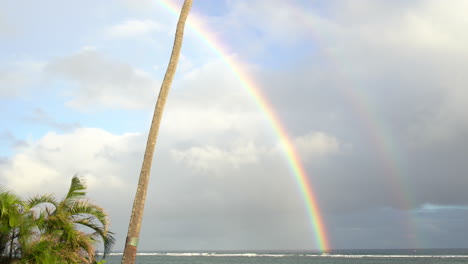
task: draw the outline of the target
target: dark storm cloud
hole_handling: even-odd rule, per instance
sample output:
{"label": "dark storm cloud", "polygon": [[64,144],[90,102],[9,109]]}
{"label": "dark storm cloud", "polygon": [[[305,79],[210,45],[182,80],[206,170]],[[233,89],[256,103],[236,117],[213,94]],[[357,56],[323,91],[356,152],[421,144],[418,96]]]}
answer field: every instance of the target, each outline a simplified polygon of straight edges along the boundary
{"label": "dark storm cloud", "polygon": [[[468,99],[468,95],[460,89],[468,84],[462,73],[468,66],[465,59],[467,55],[466,49],[460,49],[456,42],[450,42],[449,35],[461,42],[466,42],[466,34],[458,35],[458,16],[438,24],[446,33],[430,26],[430,19],[439,22],[451,15],[445,11],[437,12],[438,3],[433,1],[391,4],[377,1],[370,5],[336,5],[332,15],[325,18],[324,26],[317,40],[321,45],[316,54],[307,55],[302,64],[283,72],[263,71],[264,80],[261,85],[268,94],[275,108],[292,134],[298,134],[307,129],[321,130],[335,136],[342,142],[351,146],[346,154],[333,157],[330,167],[313,168],[309,166],[323,208],[337,212],[383,207],[400,207],[397,196],[401,193],[409,193],[407,198],[400,198],[412,208],[419,207],[426,203],[445,204],[467,204],[468,196],[462,189],[467,183],[465,158],[468,154],[466,146],[467,125],[468,119],[461,109]],[[422,29],[432,31],[431,35],[420,35]],[[387,163],[395,169],[394,173],[388,172]],[[346,199],[341,200],[342,196],[334,197],[335,192],[344,195]],[[389,13],[381,11],[391,7]],[[343,17],[344,10],[350,11]],[[353,21],[349,25],[343,21]]]}

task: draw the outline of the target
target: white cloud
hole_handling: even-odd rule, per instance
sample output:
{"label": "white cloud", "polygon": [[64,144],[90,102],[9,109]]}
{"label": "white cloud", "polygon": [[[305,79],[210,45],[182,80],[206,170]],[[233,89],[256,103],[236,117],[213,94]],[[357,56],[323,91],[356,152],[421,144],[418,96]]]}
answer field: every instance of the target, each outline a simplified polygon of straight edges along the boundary
{"label": "white cloud", "polygon": [[160,87],[158,82],[152,79],[149,74],[130,65],[113,59],[101,53],[94,49],[84,48],[77,53],[69,56],[54,59],[45,67],[50,77],[54,78],[61,77],[69,81],[70,86],[62,90],[66,91],[64,95],[72,97],[71,101],[66,103],[70,106],[85,111],[98,108],[113,108],[136,109],[146,108],[150,106],[154,103],[156,96],[156,92]]}
{"label": "white cloud", "polygon": [[7,31],[8,33],[8,28],[5,22],[4,16],[2,12],[0,12],[0,36],[4,35]]}
{"label": "white cloud", "polygon": [[237,133],[244,136],[254,137],[264,130],[260,129],[266,125],[265,118],[254,103],[253,99],[249,95],[235,74],[220,60],[215,60],[207,63],[199,67],[193,67],[189,71],[181,73],[180,77],[174,81],[173,86],[168,99],[164,116],[162,130],[175,138],[191,139],[205,138],[211,135],[215,138],[215,135],[219,135],[227,133]]}
{"label": "white cloud", "polygon": [[[178,64],[177,71],[180,75],[181,74],[185,73],[194,68],[195,65],[194,64],[184,53],[181,53],[180,56]],[[162,66],[160,67],[155,67],[155,69],[162,68]]]}
{"label": "white cloud", "polygon": [[79,123],[73,123],[59,122],[56,120],[51,116],[47,112],[40,108],[35,108],[32,112],[27,118],[28,121],[30,121],[48,126],[52,128],[53,129],[61,131],[70,131],[81,126],[80,125]]}
{"label": "white cloud", "polygon": [[136,152],[140,152],[142,144],[135,145],[136,141],[140,144],[141,134],[132,134],[114,135],[98,128],[79,128],[70,133],[60,134],[49,132],[37,141],[30,141],[28,145],[19,147],[16,154],[9,158],[8,162],[0,164],[0,176],[2,184],[8,188],[22,194],[51,193],[63,193],[71,177],[77,173],[85,177],[89,184],[90,189],[99,189],[101,185],[111,189],[125,187],[124,175],[133,169],[128,166],[128,161],[133,159]]}
{"label": "white cloud", "polygon": [[242,143],[235,144],[226,149],[221,147],[213,146],[192,147],[182,150],[173,149],[171,152],[172,156],[177,160],[185,163],[190,167],[197,170],[209,172],[219,172],[223,169],[237,169],[246,164],[259,162],[259,156],[265,151],[262,150],[252,142],[244,142]]}
{"label": "white cloud", "polygon": [[[439,1],[422,1],[417,4],[411,4],[401,6],[392,12],[387,13],[382,16],[373,16],[370,21],[362,21],[350,27],[341,24],[341,28],[351,40],[353,35],[362,45],[366,42],[375,47],[386,48],[403,52],[407,50],[412,50],[444,52],[461,52],[466,53],[465,45],[468,40],[468,36],[461,29],[466,27],[468,23],[463,19],[464,15],[460,11],[467,7],[466,1],[454,1],[456,4],[447,5]],[[383,12],[390,4],[386,2],[380,2],[377,6],[376,10]],[[369,10],[364,14],[368,17],[374,10]],[[416,56],[419,54],[414,54],[411,56]],[[360,13],[354,13],[355,16]]]}
{"label": "white cloud", "polygon": [[126,38],[140,36],[145,36],[150,34],[154,32],[162,31],[164,27],[160,24],[153,20],[138,20],[128,20],[120,24],[113,26],[107,30],[107,34],[111,37],[122,38]]}
{"label": "white cloud", "polygon": [[[322,209],[330,213],[327,222],[333,241],[350,241],[342,244],[344,248],[366,232],[373,234],[364,245],[389,237],[377,225],[391,218],[376,219],[370,208],[397,206],[398,192],[394,193],[388,183],[388,165],[378,154],[395,155],[402,163],[396,165],[416,207],[431,202],[451,206],[468,200],[463,189],[466,184],[466,138],[468,127],[466,80],[468,35],[465,12],[468,1],[454,0],[449,4],[438,0],[412,1],[360,0],[300,1],[302,5],[287,1],[239,0],[228,1],[221,17],[209,18],[208,28],[231,50],[238,51],[245,60],[273,63],[258,76],[249,65],[244,69],[252,76],[268,79],[263,88],[290,131],[313,131],[292,140],[305,164]],[[207,57],[200,56],[205,44],[187,33],[188,51],[181,58],[179,70],[168,100],[155,160],[154,194],[144,216],[152,225],[143,234],[147,240],[141,244],[148,249],[181,249],[201,247],[254,248],[259,245],[272,248],[311,245],[306,216],[297,216],[303,211],[295,182],[267,121],[231,71],[220,61],[207,62]],[[115,135],[102,130],[69,128],[65,134],[52,133],[16,148],[17,154],[0,159],[0,182],[20,191],[37,193],[62,192],[72,174],[79,171],[87,178],[93,193],[99,194],[98,199],[107,199],[117,215],[112,218],[122,227],[117,230],[122,235],[128,225],[122,223],[134,189],[128,187],[138,174],[144,140],[142,135]],[[75,34],[78,40],[98,46],[52,60],[47,69],[54,81],[59,79],[69,105],[82,110],[99,108],[126,109],[143,108],[153,104],[160,84],[147,73],[102,53],[116,50],[110,39],[94,39],[96,31]],[[166,30],[156,24],[176,18],[165,10],[148,8],[158,5],[155,1],[123,0],[158,22],[118,10],[116,16],[136,17],[103,32],[113,38],[135,37],[139,40]],[[22,79],[30,71],[8,66],[0,74],[0,95],[8,96],[23,95],[29,85]],[[148,52],[143,44],[135,56],[128,54],[124,45],[117,43],[120,57],[132,56],[131,60],[140,65],[158,64],[165,68],[164,62],[141,60]],[[339,234],[336,223],[354,223],[358,218],[362,224],[347,237]],[[32,117],[51,126],[63,127],[53,119],[54,107],[45,114],[39,111]],[[409,142],[423,143],[428,151],[405,152]],[[0,134],[0,140],[9,144],[16,142],[16,130],[10,134]],[[351,142],[360,148],[349,155],[341,155],[346,146],[342,142]],[[117,22],[114,12],[104,6],[96,11]],[[377,121],[385,135],[375,135],[372,121]],[[64,49],[74,49],[59,41],[36,46],[61,44]],[[448,210],[422,206],[444,215]],[[398,227],[381,224],[392,234]],[[287,239],[273,230],[288,230]],[[400,137],[409,130],[412,138],[408,140]],[[388,238],[391,246],[405,244]],[[91,24],[93,30],[102,29],[104,25]],[[269,54],[264,57],[255,53],[260,50]],[[281,45],[281,52],[269,48]],[[21,89],[4,90],[13,86]],[[371,186],[363,192],[362,186]]]}
{"label": "white cloud", "polygon": [[[187,230],[212,230],[207,233],[195,234],[198,238],[212,241],[212,235],[220,235],[238,240],[234,245],[245,242],[246,237],[238,237],[232,233],[242,232],[248,234],[259,228],[251,226],[251,221],[262,221],[273,214],[277,220],[264,227],[262,239],[269,240],[268,233],[276,228],[294,223],[298,224],[297,231],[294,227],[288,231],[287,241],[310,240],[310,235],[301,235],[307,226],[307,219],[293,179],[288,172],[287,166],[281,162],[270,162],[281,158],[268,156],[268,151],[247,140],[231,144],[227,147],[209,145],[204,147],[188,146],[168,153],[166,144],[160,144],[155,159],[154,170],[159,177],[154,177],[149,188],[145,219],[152,221],[152,228],[146,227],[147,233],[142,235],[142,240],[151,241],[152,237],[177,236],[187,236]],[[72,175],[78,172],[85,178],[89,187],[89,197],[105,208],[110,214],[113,224],[111,229],[119,235],[118,249],[122,247],[135,186],[141,162],[144,139],[141,134],[128,134],[117,135],[95,128],[80,128],[71,132],[62,134],[48,133],[38,140],[30,141],[28,145],[17,149],[17,153],[0,164],[0,181],[6,187],[25,197],[33,194],[51,193],[58,197],[64,195]],[[226,214],[238,215],[241,219],[219,222]],[[185,239],[183,244],[169,244],[172,248],[193,246],[192,242]],[[169,248],[165,241],[155,245],[159,248]],[[176,163],[166,158],[167,154],[177,159]],[[278,192],[287,195],[279,197]],[[201,218],[193,217],[199,215],[203,212]]]}
{"label": "white cloud", "polygon": [[[250,25],[246,28],[251,29],[256,27],[262,31],[261,37],[263,42],[276,41],[281,40],[282,44],[286,43],[290,44],[304,38],[309,36],[307,30],[307,26],[302,19],[304,12],[300,6],[293,4],[289,1],[274,0],[276,1],[257,0],[255,1],[233,1],[229,2],[229,13],[224,19],[215,22],[224,24],[230,27],[234,27],[237,29],[243,29],[245,34],[245,26]],[[255,34],[251,36],[257,39],[260,34]],[[219,25],[214,25],[212,26],[219,27]]]}
{"label": "white cloud", "polygon": [[229,112],[229,109],[218,108],[206,105],[206,107],[200,104],[185,105],[173,99],[173,104],[177,104],[177,106],[169,107],[165,113],[162,130],[174,138],[189,140],[196,140],[202,137],[212,136],[214,138],[218,135],[222,135],[228,133],[234,133],[241,135],[252,137],[256,137],[261,132],[267,130],[266,126],[262,126],[264,118],[260,113],[249,113]]}
{"label": "white cloud", "polygon": [[[468,39],[465,29],[468,23],[463,12],[468,6],[467,2],[463,0],[451,1],[450,5],[437,0],[421,1],[401,1],[397,3],[383,0],[341,1],[329,1],[320,8],[316,9],[311,6],[301,6],[285,1],[275,1],[257,0],[255,1],[236,1],[231,3],[228,19],[234,19],[237,23],[261,28],[266,38],[279,39],[287,43],[292,40],[314,38],[317,42],[331,48],[338,46],[349,47],[346,39],[350,40],[350,43],[359,42],[374,45],[378,44],[400,48],[435,48],[447,50],[466,51],[465,46]],[[337,42],[337,38],[344,38],[343,42]]]}
{"label": "white cloud", "polygon": [[111,230],[117,234],[119,250],[123,247],[123,243],[128,225],[128,219],[141,164],[145,142],[144,135],[136,133],[113,134],[99,128],[78,128],[73,131],[61,134],[50,132],[36,140],[31,140],[26,144],[16,148],[16,153],[5,159],[0,159],[0,186],[13,191],[25,198],[25,199],[37,194],[51,194],[60,199],[66,194],[72,176],[77,173],[85,180],[88,186],[88,192],[87,197],[101,206],[109,213],[112,225]]}
{"label": "white cloud", "polygon": [[308,161],[315,158],[319,157],[323,157],[327,155],[336,153],[340,152],[340,144],[337,138],[327,134],[323,132],[311,132],[303,136],[298,137],[294,139],[294,144],[299,152],[303,160]]}
{"label": "white cloud", "polygon": [[[282,159],[282,154],[283,149],[276,145],[271,144],[269,145],[263,142],[243,140],[231,144],[223,142],[216,146],[214,145],[194,146],[184,149],[175,149],[171,150],[172,157],[177,160],[186,164],[190,167],[197,170],[208,172],[214,172],[218,173],[224,170],[237,169],[248,164],[258,164],[258,166],[268,166],[266,163],[272,159]],[[319,166],[329,155],[338,153],[342,150],[338,139],[322,132],[311,132],[303,136],[294,139],[294,144],[299,152],[301,159],[306,162],[313,160],[316,166]],[[316,160],[320,157],[320,161]]]}
{"label": "white cloud", "polygon": [[33,61],[22,61],[4,65],[0,65],[0,97],[23,96],[27,91],[31,90],[33,86],[41,81],[41,73],[44,66],[44,63],[37,62]]}
{"label": "white cloud", "polygon": [[147,11],[149,10],[154,11],[154,7],[158,4],[155,3],[155,1],[141,0],[119,0],[127,7],[133,9],[137,11]]}

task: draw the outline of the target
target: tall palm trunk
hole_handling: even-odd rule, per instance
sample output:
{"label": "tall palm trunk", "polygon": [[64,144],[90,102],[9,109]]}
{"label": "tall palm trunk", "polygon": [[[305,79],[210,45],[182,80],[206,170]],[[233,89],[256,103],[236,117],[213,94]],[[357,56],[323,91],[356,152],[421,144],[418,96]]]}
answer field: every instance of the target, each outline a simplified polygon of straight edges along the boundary
{"label": "tall palm trunk", "polygon": [[137,248],[143,215],[147,189],[149,180],[154,151],[164,108],[172,81],[176,70],[181,49],[185,23],[192,4],[192,0],[185,0],[181,11],[177,26],[173,48],[170,60],[161,87],[158,99],[156,105],[149,133],[145,152],[137,189],[135,197],[131,216],[127,235],[125,247],[121,264],[131,264],[135,263]]}

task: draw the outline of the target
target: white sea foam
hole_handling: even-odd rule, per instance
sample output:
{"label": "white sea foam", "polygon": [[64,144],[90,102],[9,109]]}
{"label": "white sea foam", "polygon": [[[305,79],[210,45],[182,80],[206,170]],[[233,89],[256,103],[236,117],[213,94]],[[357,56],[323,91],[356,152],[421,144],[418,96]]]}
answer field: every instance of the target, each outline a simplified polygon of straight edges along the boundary
{"label": "white sea foam", "polygon": [[[137,255],[140,256],[163,256],[186,257],[195,256],[218,257],[278,257],[299,256],[295,254],[268,254],[248,253],[225,253],[203,252],[198,252],[194,253],[186,252],[179,252],[181,253],[175,252],[162,253],[146,252],[138,252]],[[121,252],[114,252],[107,255],[114,256],[120,256],[124,254]],[[101,255],[103,253],[97,253]]]}
{"label": "white sea foam", "polygon": [[[468,258],[468,255],[380,255],[358,254],[334,254],[330,253],[322,254],[285,254],[251,253],[226,253],[204,252],[182,253],[178,253],[174,252],[166,253],[140,252],[136,255],[143,256],[160,256],[183,257],[191,257],[195,256],[204,257],[302,257],[325,258]],[[120,252],[110,253],[109,256],[120,256],[124,254]]]}
{"label": "white sea foam", "polygon": [[316,255],[308,254],[305,256],[312,257],[319,257],[340,258],[468,258],[468,255],[369,255],[339,254],[330,254]]}

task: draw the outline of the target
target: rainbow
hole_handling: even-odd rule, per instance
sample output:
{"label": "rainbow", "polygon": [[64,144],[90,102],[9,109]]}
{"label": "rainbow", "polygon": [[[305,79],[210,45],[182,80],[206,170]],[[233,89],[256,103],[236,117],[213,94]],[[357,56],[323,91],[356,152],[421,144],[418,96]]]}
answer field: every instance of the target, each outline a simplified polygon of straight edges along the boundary
{"label": "rainbow", "polygon": [[[342,90],[343,94],[360,122],[367,137],[371,143],[377,156],[378,160],[382,166],[382,174],[392,193],[399,209],[406,212],[405,229],[406,239],[413,248],[419,248],[422,244],[417,237],[417,225],[411,211],[413,205],[408,184],[405,180],[407,175],[404,169],[403,154],[394,147],[399,145],[393,139],[390,132],[385,123],[383,123],[377,114],[379,112],[377,107],[373,105],[371,101],[365,93],[355,86],[347,71],[351,67],[347,67],[346,62],[338,58],[332,50],[328,49],[321,43],[321,39],[315,34],[308,34],[312,37],[317,48],[331,65],[336,76],[334,79]],[[294,10],[294,16],[298,23],[309,28],[309,32],[317,32],[317,18],[311,14],[298,9],[291,5],[289,10]]]}
{"label": "rainbow", "polygon": [[[241,66],[233,58],[229,57],[216,37],[194,19],[193,15],[191,15],[188,22],[188,26],[224,63],[232,72],[237,78],[269,122],[283,149],[286,158],[294,176],[305,204],[311,226],[315,234],[316,245],[320,251],[326,252],[330,250],[330,245],[327,236],[326,230],[318,203],[311,184],[304,167],[301,163],[299,155],[285,129],[274,110],[262,93],[260,88],[255,83],[252,77],[250,77],[243,71]],[[177,16],[179,15],[180,9],[176,4],[168,0],[159,0],[158,3],[165,9]]]}
{"label": "rainbow", "polygon": [[405,169],[404,154],[396,148],[400,145],[393,139],[391,131],[378,115],[379,109],[372,102],[367,94],[358,87],[353,86],[353,82],[348,73],[347,68],[342,66],[342,61],[337,56],[333,50],[329,49],[321,43],[321,39],[315,33],[320,31],[316,27],[319,18],[312,13],[308,13],[293,7],[295,19],[302,25],[308,27],[309,34],[317,48],[330,64],[333,68],[335,76],[334,80],[336,81],[352,110],[362,126],[364,132],[374,148],[377,158],[382,168],[381,174],[386,182],[398,208],[405,212],[406,218],[402,224],[405,228],[406,240],[409,246],[416,248],[421,247],[421,243],[418,239],[416,218],[412,214],[413,202],[408,182],[406,180],[408,175]]}

